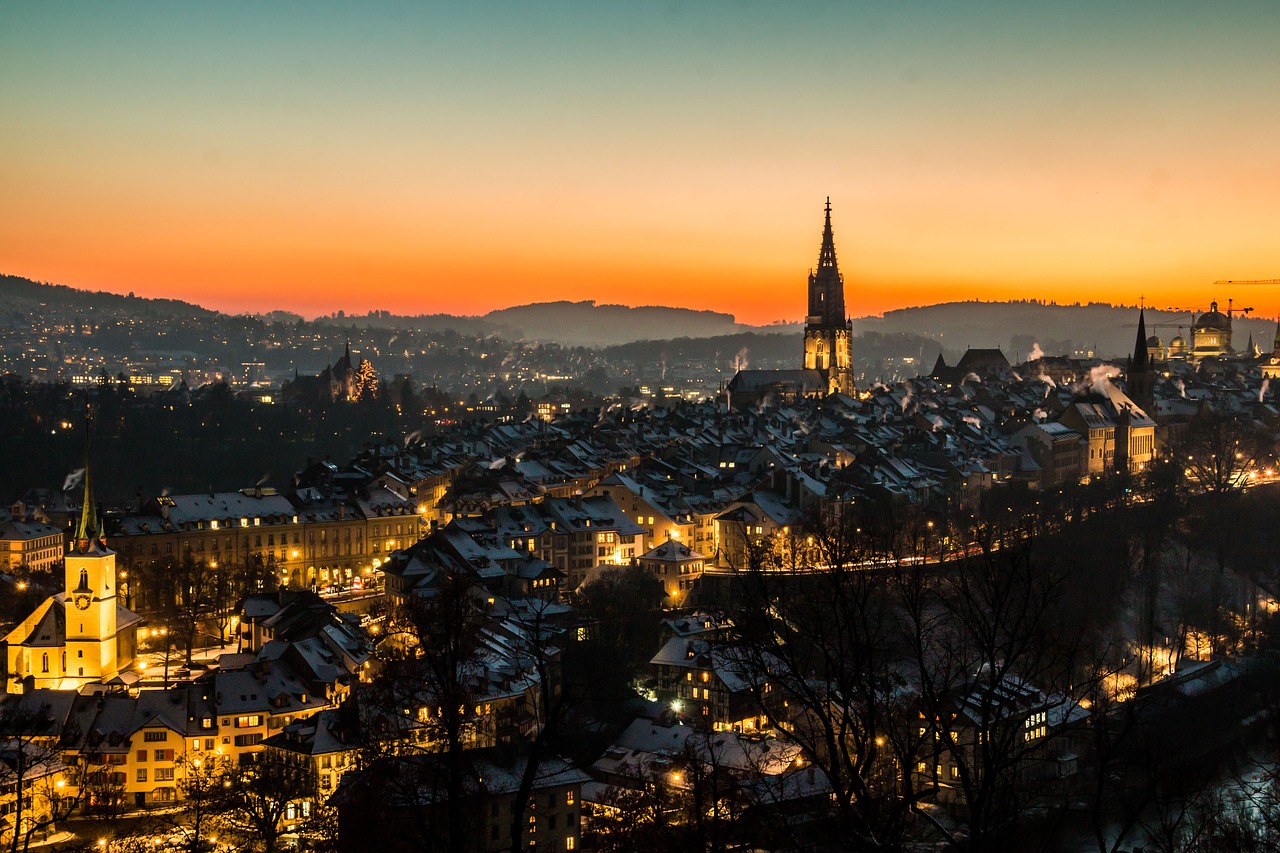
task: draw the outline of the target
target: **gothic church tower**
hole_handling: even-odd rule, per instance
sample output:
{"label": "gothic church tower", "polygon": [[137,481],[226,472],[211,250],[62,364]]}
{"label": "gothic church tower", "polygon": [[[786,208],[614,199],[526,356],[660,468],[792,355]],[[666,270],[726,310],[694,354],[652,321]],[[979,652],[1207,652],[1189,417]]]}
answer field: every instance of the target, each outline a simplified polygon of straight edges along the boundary
{"label": "gothic church tower", "polygon": [[826,380],[828,392],[852,395],[854,391],[851,344],[852,326],[845,313],[843,278],[838,271],[832,230],[830,200],[828,196],[825,211],[825,224],[817,269],[810,273],[808,281],[808,311],[805,333],[804,369],[818,370]]}

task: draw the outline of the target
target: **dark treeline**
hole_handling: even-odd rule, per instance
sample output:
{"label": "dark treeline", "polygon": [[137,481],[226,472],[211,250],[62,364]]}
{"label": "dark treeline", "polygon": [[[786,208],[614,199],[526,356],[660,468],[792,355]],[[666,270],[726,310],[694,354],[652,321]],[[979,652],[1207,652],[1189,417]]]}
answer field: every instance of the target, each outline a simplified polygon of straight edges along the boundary
{"label": "dark treeline", "polygon": [[[358,404],[299,406],[255,403],[236,397],[227,386],[217,386],[189,402],[172,405],[108,387],[94,390],[93,465],[101,497],[110,502],[132,499],[140,488],[150,495],[162,489],[183,492],[247,488],[259,483],[284,489],[308,458],[347,460],[367,443],[431,428],[423,418],[399,414],[393,395]],[[85,393],[66,386],[0,382],[0,433],[8,439],[0,445],[0,493],[13,500],[31,488],[60,488],[67,475],[85,465]]]}

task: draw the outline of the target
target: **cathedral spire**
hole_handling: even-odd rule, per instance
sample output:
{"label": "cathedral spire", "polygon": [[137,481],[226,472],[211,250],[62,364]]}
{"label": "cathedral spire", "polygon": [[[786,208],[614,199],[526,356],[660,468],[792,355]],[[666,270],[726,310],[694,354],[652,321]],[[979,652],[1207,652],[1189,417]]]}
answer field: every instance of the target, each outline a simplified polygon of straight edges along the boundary
{"label": "cathedral spire", "polygon": [[825,222],[818,266],[819,270],[827,268],[837,272],[837,265],[831,219],[831,210],[830,197],[827,197],[825,208]]}
{"label": "cathedral spire", "polygon": [[81,517],[74,536],[77,548],[81,551],[89,551],[95,543],[100,541],[102,534],[102,526],[92,486],[90,443],[91,423],[88,407],[86,405],[85,430],[85,458],[83,499]]}
{"label": "cathedral spire", "polygon": [[837,266],[831,217],[831,206],[829,196],[826,201],[824,226],[818,266],[809,276],[809,299],[808,324],[834,328],[843,327],[846,323],[843,282]]}

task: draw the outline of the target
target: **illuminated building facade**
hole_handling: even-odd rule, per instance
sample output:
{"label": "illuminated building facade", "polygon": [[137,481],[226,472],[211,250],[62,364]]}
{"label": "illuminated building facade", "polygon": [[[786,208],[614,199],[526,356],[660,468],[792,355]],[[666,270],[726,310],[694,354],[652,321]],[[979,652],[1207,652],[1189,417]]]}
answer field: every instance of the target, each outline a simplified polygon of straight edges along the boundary
{"label": "illuminated building facade", "polygon": [[63,558],[64,544],[63,531],[33,516],[22,503],[18,502],[14,505],[11,518],[0,521],[0,570],[13,571],[23,567],[35,571],[49,571]]}
{"label": "illuminated building facade", "polygon": [[1221,357],[1233,354],[1232,343],[1232,321],[1231,310],[1226,315],[1218,311],[1218,302],[1211,302],[1210,310],[1196,318],[1192,328],[1192,337],[1190,355],[1190,361],[1197,362],[1208,357]]}
{"label": "illuminated building facade", "polygon": [[853,324],[846,317],[843,279],[838,270],[831,220],[831,208],[829,197],[825,209],[825,221],[821,249],[817,268],[810,272],[808,280],[808,312],[805,331],[803,369],[818,371],[826,381],[828,393],[854,394],[851,341]]}
{"label": "illuminated building facade", "polygon": [[162,496],[144,504],[136,514],[109,517],[114,541],[126,566],[135,568],[159,561],[178,561],[189,553],[194,560],[238,566],[251,556],[275,559],[281,584],[295,588],[341,586],[363,585],[392,551],[418,540],[424,528],[414,502],[388,488],[370,488],[354,496],[338,497],[314,488],[301,489],[289,497],[267,487],[230,492]]}
{"label": "illuminated building facade", "polygon": [[1274,379],[1280,377],[1280,324],[1278,324],[1276,333],[1273,343],[1273,348],[1269,355],[1262,359],[1259,364],[1260,369],[1263,376],[1269,379]]}
{"label": "illuminated building facade", "polygon": [[131,666],[136,656],[136,627],[143,620],[117,602],[116,553],[103,544],[101,523],[92,491],[89,468],[86,463],[84,503],[72,550],[65,556],[65,590],[46,600],[6,636],[7,692],[26,692],[39,688],[78,689],[86,684],[109,681]]}

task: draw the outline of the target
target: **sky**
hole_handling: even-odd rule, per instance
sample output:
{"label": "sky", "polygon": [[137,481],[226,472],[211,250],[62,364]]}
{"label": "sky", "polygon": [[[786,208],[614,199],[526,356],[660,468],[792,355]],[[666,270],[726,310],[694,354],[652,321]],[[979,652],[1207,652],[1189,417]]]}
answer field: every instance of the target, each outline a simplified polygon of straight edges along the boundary
{"label": "sky", "polygon": [[79,287],[184,299],[227,311],[478,313],[512,305],[564,299],[720,310],[752,323],[803,319],[807,271],[817,262],[825,198],[829,197],[848,310],[854,317],[955,299],[1050,299],[1196,308],[1231,297],[1267,316],[1280,315],[1280,286],[1214,286],[1216,279],[1280,279],[1280,3],[1266,2],[695,2],[259,3],[15,2],[0,6],[0,272]]}

